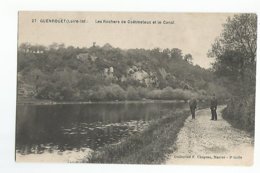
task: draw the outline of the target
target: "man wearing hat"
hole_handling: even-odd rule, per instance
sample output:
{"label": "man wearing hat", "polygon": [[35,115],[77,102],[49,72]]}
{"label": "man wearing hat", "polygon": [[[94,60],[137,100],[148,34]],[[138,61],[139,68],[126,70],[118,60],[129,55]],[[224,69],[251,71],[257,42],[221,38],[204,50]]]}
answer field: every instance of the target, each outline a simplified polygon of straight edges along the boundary
{"label": "man wearing hat", "polygon": [[215,94],[213,94],[213,96],[211,100],[210,107],[212,116],[211,120],[217,120],[217,112],[216,114],[217,106],[217,100]]}

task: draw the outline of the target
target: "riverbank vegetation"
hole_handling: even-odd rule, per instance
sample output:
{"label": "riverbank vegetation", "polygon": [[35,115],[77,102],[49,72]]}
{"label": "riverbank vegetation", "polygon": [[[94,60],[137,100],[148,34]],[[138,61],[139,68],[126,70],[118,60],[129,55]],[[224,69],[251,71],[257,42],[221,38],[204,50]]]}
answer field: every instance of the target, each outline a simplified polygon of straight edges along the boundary
{"label": "riverbank vegetation", "polygon": [[120,143],[111,145],[108,145],[93,152],[90,158],[86,158],[83,162],[94,163],[113,163],[136,164],[157,164],[162,163],[165,161],[167,154],[171,153],[175,149],[172,147],[177,139],[177,135],[180,129],[182,128],[187,117],[190,115],[188,109],[180,112],[171,112],[157,120],[152,123],[144,131],[139,134],[131,136],[127,138]]}
{"label": "riverbank vegetation", "polygon": [[227,88],[232,97],[229,99],[227,107],[223,113],[223,117],[229,121],[232,125],[238,128],[246,130],[253,134],[254,133],[255,117],[255,103],[256,69],[256,55],[257,45],[256,41],[257,35],[257,18],[256,14],[240,14],[228,19],[226,23],[224,24],[224,28],[219,38],[215,42],[212,46],[212,48],[209,53],[210,56],[215,58],[216,61],[213,65],[213,69],[216,75],[221,78],[224,84]]}
{"label": "riverbank vegetation", "polygon": [[38,45],[34,45],[27,43],[21,43],[18,49],[18,101],[33,99],[54,101],[58,102],[69,101],[111,101],[153,99],[159,100],[163,99],[178,100],[187,101],[190,97],[197,96],[200,100],[206,99],[211,95],[213,91],[220,97],[225,98],[229,95],[220,82],[211,71],[200,67],[192,63],[193,58],[191,54],[183,54],[182,50],[177,48],[167,49],[130,49],[124,50],[119,48],[115,48],[108,44],[101,46],[94,44],[91,48],[83,47],[81,48],[54,43],[48,46]]}

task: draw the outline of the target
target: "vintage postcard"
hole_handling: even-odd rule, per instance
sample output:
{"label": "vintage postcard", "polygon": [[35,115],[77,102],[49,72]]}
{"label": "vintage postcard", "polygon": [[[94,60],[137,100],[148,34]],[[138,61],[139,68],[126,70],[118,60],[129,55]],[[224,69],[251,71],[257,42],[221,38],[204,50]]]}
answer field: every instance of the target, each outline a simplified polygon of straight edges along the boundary
{"label": "vintage postcard", "polygon": [[255,106],[257,15],[252,13],[170,13],[80,12],[36,12],[22,11],[18,14],[17,93],[16,134],[16,162],[23,162],[103,163],[124,164],[167,164],[230,165],[249,166],[253,164],[254,151]]}

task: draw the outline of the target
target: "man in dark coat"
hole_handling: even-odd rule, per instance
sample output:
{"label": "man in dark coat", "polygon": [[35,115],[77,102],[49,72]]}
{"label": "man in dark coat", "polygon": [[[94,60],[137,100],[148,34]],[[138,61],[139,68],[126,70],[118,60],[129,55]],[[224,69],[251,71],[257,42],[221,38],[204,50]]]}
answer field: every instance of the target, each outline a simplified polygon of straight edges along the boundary
{"label": "man in dark coat", "polygon": [[213,96],[211,100],[210,107],[212,116],[211,120],[217,120],[217,112],[216,114],[217,106],[217,100],[215,94],[213,94]]}
{"label": "man in dark coat", "polygon": [[190,110],[192,115],[192,119],[195,119],[195,110],[197,107],[197,102],[195,98],[191,99],[189,102]]}

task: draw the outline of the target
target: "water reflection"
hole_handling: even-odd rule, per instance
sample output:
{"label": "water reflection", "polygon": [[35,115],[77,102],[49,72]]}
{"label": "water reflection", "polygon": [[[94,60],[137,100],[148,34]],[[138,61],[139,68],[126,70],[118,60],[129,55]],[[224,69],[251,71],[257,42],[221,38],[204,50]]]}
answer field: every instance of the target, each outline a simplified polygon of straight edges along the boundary
{"label": "water reflection", "polygon": [[78,152],[86,149],[90,149],[94,150],[107,144],[115,143],[119,142],[122,138],[138,133],[146,128],[153,119],[159,118],[170,111],[174,111],[177,109],[182,109],[185,105],[182,103],[143,103],[137,102],[135,103],[110,103],[84,104],[78,105],[74,104],[66,105],[17,105],[16,149],[17,153],[24,155],[28,154],[57,153],[67,151],[74,151]]}

